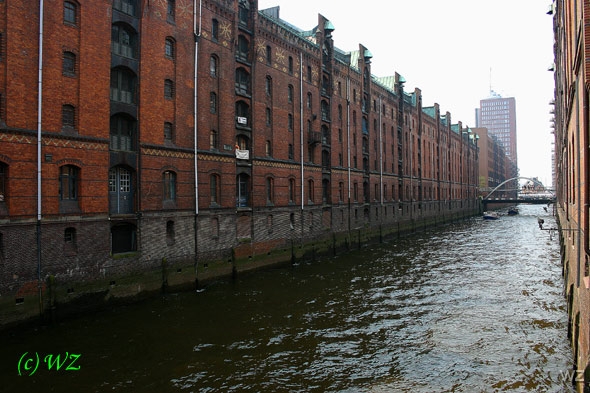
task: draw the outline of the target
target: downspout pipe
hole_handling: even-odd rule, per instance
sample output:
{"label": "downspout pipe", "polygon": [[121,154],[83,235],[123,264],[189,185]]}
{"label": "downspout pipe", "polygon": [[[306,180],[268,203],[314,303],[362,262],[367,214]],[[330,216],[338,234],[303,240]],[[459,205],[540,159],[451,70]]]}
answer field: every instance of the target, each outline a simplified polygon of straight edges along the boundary
{"label": "downspout pipe", "polygon": [[42,147],[42,103],[43,81],[43,41],[44,19],[44,1],[40,0],[39,11],[39,41],[38,64],[38,102],[37,125],[37,219],[36,230],[37,252],[37,265],[39,309],[40,317],[43,313],[42,283],[41,278],[41,230],[42,208],[42,163],[41,159]]}
{"label": "downspout pipe", "polygon": [[301,177],[301,210],[303,213],[304,207],[304,145],[304,131],[303,108],[303,67],[302,63],[303,59],[302,52],[300,52],[300,100],[299,104],[300,114],[300,143]]}
{"label": "downspout pipe", "polygon": [[194,254],[195,276],[195,284],[198,289],[198,220],[199,210],[198,167],[198,145],[197,141],[198,131],[198,67],[199,41],[202,30],[201,16],[202,18],[202,0],[199,1],[198,18],[197,20],[197,2],[193,1],[193,31],[195,43],[194,52],[194,78],[193,82],[194,88],[194,100],[193,104],[194,110],[193,114],[194,122],[194,178],[195,188],[194,192],[195,196],[194,230]]}
{"label": "downspout pipe", "polygon": [[383,140],[382,107],[382,99],[383,98],[379,97],[379,137],[380,151],[379,149],[380,156],[379,161],[380,159],[380,203],[382,207],[384,205],[383,184]]}
{"label": "downspout pipe", "polygon": [[304,183],[304,131],[303,108],[303,64],[302,66],[303,59],[303,55],[300,51],[300,98],[299,102],[300,116],[300,159],[301,167],[300,165],[301,188],[301,207],[300,205],[301,212],[300,216],[301,230],[300,234],[301,236],[301,245],[303,241],[304,221],[304,200],[305,196]]}
{"label": "downspout pipe", "polygon": [[346,91],[347,113],[346,123],[347,133],[347,163],[348,197],[348,227],[349,235],[350,237],[351,223],[351,156],[350,133],[350,79],[351,78],[347,77],[346,82]]}

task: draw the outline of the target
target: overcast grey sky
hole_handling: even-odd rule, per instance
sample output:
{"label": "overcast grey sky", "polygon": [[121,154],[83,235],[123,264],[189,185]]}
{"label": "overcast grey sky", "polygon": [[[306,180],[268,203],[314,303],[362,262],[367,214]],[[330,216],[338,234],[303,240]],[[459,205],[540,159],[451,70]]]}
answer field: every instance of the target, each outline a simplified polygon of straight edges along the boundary
{"label": "overcast grey sky", "polygon": [[335,27],[333,35],[335,46],[344,51],[357,50],[360,42],[373,53],[372,73],[377,76],[389,76],[397,72],[406,78],[406,90],[422,89],[424,106],[440,104],[442,112],[451,111],[453,123],[460,121],[465,125],[475,126],[475,110],[480,100],[489,96],[490,88],[505,97],[515,97],[517,113],[518,161],[521,176],[538,177],[546,186],[551,184],[551,155],[553,137],[550,125],[550,102],[553,98],[554,85],[553,74],[547,70],[553,61],[553,42],[552,17],[546,14],[551,4],[550,0],[352,0],[259,0],[259,10],[280,5],[280,18],[302,29],[309,30],[316,26],[318,12],[330,20]]}

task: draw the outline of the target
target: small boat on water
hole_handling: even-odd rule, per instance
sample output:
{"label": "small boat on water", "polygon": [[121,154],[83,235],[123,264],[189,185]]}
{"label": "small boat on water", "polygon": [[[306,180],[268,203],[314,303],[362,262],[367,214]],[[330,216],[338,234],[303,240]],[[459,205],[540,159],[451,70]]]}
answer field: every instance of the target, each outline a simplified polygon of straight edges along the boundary
{"label": "small boat on water", "polygon": [[515,207],[512,207],[511,209],[510,207],[507,214],[511,216],[517,215],[519,214],[519,210]]}
{"label": "small boat on water", "polygon": [[487,211],[483,213],[483,219],[486,220],[495,220],[499,219],[499,215],[497,212],[493,211]]}

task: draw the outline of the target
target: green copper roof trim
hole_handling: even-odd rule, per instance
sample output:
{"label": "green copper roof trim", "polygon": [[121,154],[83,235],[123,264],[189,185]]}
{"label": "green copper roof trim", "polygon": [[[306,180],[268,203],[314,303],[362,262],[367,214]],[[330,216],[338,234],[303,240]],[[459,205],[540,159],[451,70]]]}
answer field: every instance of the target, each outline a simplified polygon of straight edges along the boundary
{"label": "green copper roof trim", "polygon": [[334,31],[335,29],[334,25],[328,20],[327,20],[324,25],[324,30],[327,31]]}
{"label": "green copper roof trim", "polygon": [[435,119],[436,112],[436,108],[434,107],[423,107],[422,109],[423,113],[424,113],[430,117],[434,119]]}

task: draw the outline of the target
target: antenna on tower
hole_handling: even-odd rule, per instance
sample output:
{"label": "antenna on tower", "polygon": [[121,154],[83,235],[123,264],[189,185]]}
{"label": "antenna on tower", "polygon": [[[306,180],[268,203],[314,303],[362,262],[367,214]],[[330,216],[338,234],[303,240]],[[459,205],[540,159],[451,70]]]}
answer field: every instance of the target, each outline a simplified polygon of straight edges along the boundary
{"label": "antenna on tower", "polygon": [[493,96],[492,83],[492,67],[490,67],[489,72],[489,92],[490,96]]}
{"label": "antenna on tower", "polygon": [[492,67],[490,67],[489,76],[489,94],[490,98],[500,98],[501,96],[501,95],[495,92],[492,88]]}

